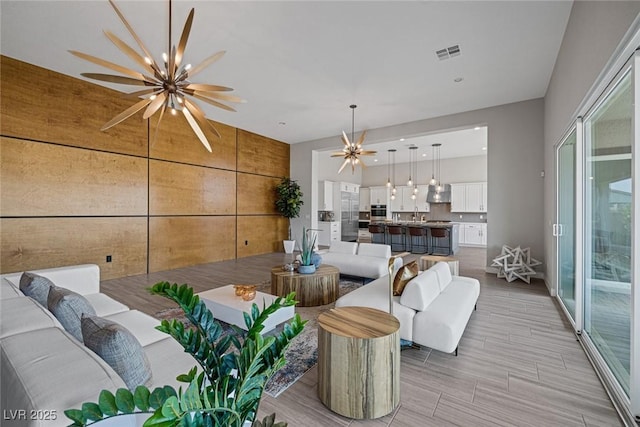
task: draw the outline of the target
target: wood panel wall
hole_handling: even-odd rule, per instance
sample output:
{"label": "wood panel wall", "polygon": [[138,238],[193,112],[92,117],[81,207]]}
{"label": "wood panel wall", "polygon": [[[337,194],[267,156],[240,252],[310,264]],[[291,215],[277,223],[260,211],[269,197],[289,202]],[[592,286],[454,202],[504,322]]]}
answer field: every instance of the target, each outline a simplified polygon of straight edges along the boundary
{"label": "wood panel wall", "polygon": [[213,153],[206,151],[182,116],[165,115],[158,131],[155,116],[146,122],[139,114],[105,132],[99,130],[101,125],[132,104],[116,92],[81,80],[1,56],[0,141],[0,273],[6,273],[82,263],[95,263],[101,266],[102,280],[282,250],[281,240],[287,237],[287,221],[274,210],[274,189],[282,176],[289,176],[289,146],[284,143],[213,121],[221,138],[208,134]]}

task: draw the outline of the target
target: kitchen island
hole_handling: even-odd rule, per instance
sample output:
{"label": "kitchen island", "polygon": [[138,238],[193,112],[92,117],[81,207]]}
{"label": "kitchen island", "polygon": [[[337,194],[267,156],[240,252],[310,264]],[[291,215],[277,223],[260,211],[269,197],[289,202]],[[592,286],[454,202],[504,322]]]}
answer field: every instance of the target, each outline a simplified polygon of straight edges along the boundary
{"label": "kitchen island", "polygon": [[[412,242],[412,237],[409,233],[409,227],[417,227],[426,229],[426,253],[430,254],[453,255],[459,250],[459,223],[444,221],[420,221],[398,222],[386,222],[372,222],[371,225],[385,226],[385,231],[388,226],[398,226],[402,227],[405,250],[416,253],[424,253],[424,250],[418,252],[414,252]],[[391,244],[391,237],[388,232],[385,232],[385,244]],[[437,237],[440,233],[431,231],[435,229],[445,230],[444,237]]]}

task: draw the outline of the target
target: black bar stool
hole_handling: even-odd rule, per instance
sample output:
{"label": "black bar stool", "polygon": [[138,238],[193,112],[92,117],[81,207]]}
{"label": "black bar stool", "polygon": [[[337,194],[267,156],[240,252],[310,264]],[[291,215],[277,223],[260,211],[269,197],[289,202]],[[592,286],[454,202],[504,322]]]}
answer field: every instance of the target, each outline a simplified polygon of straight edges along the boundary
{"label": "black bar stool", "polygon": [[375,224],[371,224],[367,227],[371,235],[371,239],[372,243],[386,244],[385,235],[385,229],[384,225]]}
{"label": "black bar stool", "polygon": [[428,242],[427,229],[423,227],[418,227],[410,226],[406,228],[408,229],[410,249],[411,253],[419,254],[423,254],[428,252]]}
{"label": "black bar stool", "polygon": [[448,255],[450,254],[451,242],[447,245],[438,245],[440,239],[446,238],[451,239],[449,228],[430,228],[430,249],[429,254],[439,254]]}
{"label": "black bar stool", "polygon": [[389,238],[388,242],[391,246],[391,250],[395,252],[400,251],[406,251],[406,238],[404,230],[404,227],[397,225],[387,225],[387,233]]}

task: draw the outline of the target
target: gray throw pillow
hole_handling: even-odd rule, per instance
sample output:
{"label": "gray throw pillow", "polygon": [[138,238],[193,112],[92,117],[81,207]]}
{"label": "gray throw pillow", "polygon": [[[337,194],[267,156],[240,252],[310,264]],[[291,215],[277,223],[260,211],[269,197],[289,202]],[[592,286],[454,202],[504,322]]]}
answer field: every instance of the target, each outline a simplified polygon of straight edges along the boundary
{"label": "gray throw pillow", "polygon": [[152,377],[151,367],[145,352],[140,343],[131,332],[121,325],[113,321],[96,316],[92,316],[84,314],[81,321],[84,344],[98,355],[117,372],[130,390],[134,391],[137,386],[142,385],[150,386]]}
{"label": "gray throw pillow", "polygon": [[47,301],[50,287],[56,286],[48,278],[29,272],[24,272],[20,279],[19,287],[23,294],[30,297],[46,308],[48,305]]}
{"label": "gray throw pillow", "polygon": [[70,290],[60,287],[52,286],[49,291],[47,302],[48,308],[63,326],[63,328],[82,343],[81,317],[83,313],[96,316],[96,312],[88,300],[81,295]]}

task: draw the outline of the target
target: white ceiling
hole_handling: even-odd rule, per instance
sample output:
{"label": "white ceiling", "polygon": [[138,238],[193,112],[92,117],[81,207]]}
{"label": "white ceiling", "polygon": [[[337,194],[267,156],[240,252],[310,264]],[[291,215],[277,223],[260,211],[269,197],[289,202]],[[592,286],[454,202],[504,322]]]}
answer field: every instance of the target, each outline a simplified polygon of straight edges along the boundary
{"label": "white ceiling", "polygon": [[[298,1],[215,1],[173,0],[173,41],[177,42],[189,9],[195,7],[195,17],[184,60],[195,65],[218,50],[227,50],[225,57],[197,76],[193,82],[230,86],[248,103],[238,105],[236,114],[202,105],[209,118],[290,143],[329,137],[351,129],[351,104],[356,103],[355,130],[370,129],[502,104],[544,97],[572,6],[571,1]],[[1,54],[76,77],[82,72],[112,73],[73,56],[67,50],[77,50],[132,68],[139,69],[105,37],[101,30],[109,30],[134,47],[134,42],[106,0],[92,1],[17,1],[1,0]],[[159,62],[161,53],[167,50],[168,1],[116,1],[124,15]],[[436,57],[435,50],[459,44],[462,55],[441,61]],[[136,88],[117,86],[121,90],[131,91]]]}

